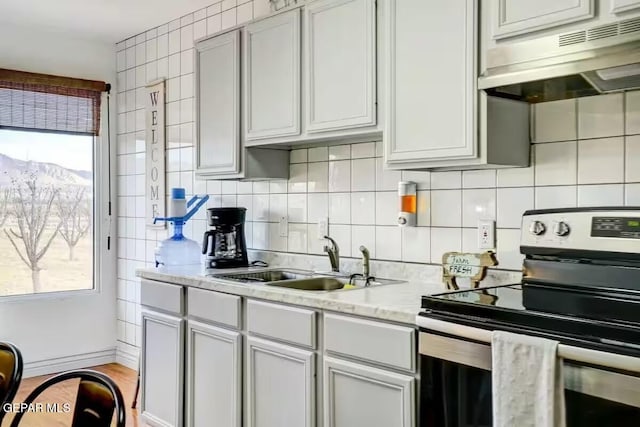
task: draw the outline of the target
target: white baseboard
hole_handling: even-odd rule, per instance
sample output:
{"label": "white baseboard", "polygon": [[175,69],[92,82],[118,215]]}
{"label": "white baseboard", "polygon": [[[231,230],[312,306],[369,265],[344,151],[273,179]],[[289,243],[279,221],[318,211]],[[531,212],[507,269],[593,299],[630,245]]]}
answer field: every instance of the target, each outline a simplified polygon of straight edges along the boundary
{"label": "white baseboard", "polygon": [[116,363],[120,364],[129,368],[137,371],[139,367],[138,361],[139,359],[139,354],[122,350],[121,348],[116,349],[115,359]]}
{"label": "white baseboard", "polygon": [[23,373],[24,378],[61,372],[76,369],[81,369],[116,362],[116,349],[112,348],[106,350],[81,354],[77,355],[63,357],[25,363]]}

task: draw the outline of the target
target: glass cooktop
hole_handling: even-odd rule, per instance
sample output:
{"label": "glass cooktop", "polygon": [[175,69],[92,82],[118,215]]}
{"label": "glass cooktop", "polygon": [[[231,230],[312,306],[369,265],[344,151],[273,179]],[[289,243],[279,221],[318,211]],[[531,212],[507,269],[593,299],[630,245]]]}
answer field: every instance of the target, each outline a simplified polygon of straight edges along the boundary
{"label": "glass cooktop", "polygon": [[[523,286],[518,284],[465,290],[422,297],[422,311],[419,315],[484,329],[498,329],[518,333],[524,333],[553,339],[566,344],[637,356],[640,355],[640,323],[604,318],[597,319],[569,314],[560,310],[564,301],[546,301],[551,312],[525,308]],[[632,302],[636,312],[640,313],[640,306]]]}

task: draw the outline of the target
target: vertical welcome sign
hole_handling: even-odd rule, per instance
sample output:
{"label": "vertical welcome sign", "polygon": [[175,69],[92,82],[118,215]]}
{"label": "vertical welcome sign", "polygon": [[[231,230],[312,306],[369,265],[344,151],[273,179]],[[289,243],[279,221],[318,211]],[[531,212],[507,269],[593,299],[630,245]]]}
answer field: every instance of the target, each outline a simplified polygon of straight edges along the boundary
{"label": "vertical welcome sign", "polygon": [[166,223],[162,222],[154,225],[153,221],[155,217],[165,217],[165,211],[165,98],[165,80],[160,80],[147,85],[146,102],[146,187],[145,195],[146,201],[146,221],[147,227],[156,228],[164,228]]}

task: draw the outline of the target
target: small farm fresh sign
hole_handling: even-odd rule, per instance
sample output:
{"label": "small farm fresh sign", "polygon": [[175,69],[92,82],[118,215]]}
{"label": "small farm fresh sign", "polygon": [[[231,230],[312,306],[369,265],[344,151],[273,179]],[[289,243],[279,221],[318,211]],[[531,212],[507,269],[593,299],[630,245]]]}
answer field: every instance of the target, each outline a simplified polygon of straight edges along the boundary
{"label": "small farm fresh sign", "polygon": [[488,251],[483,253],[471,253],[449,252],[444,254],[442,259],[443,269],[443,279],[449,289],[459,289],[455,278],[467,278],[471,279],[472,285],[475,289],[481,280],[486,276],[486,267],[498,265],[494,252]]}
{"label": "small farm fresh sign", "polygon": [[165,228],[164,222],[153,225],[154,218],[165,216],[165,97],[165,80],[160,80],[147,85],[146,118],[146,219],[147,227],[158,228]]}

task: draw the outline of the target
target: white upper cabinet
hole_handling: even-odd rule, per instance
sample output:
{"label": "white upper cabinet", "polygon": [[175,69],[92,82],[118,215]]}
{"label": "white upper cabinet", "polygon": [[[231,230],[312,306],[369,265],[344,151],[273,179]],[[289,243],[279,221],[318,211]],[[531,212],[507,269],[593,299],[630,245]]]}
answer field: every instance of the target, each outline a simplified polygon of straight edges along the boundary
{"label": "white upper cabinet", "polygon": [[386,20],[386,54],[387,63],[386,132],[385,139],[387,164],[396,164],[443,159],[457,159],[476,158],[475,119],[475,10],[474,3],[467,0],[452,0],[436,2],[429,2],[422,0],[387,1]]}
{"label": "white upper cabinet", "polygon": [[610,12],[617,14],[622,13],[640,8],[640,0],[610,0],[611,2]]}
{"label": "white upper cabinet", "polygon": [[384,142],[386,167],[393,169],[423,169],[446,168],[462,169],[507,166],[527,166],[529,162],[529,107],[526,103],[487,96],[477,90],[477,31],[478,1],[452,0],[437,2],[427,2],[423,0],[385,1],[385,52],[386,70],[385,115],[386,121]]}
{"label": "white upper cabinet", "polygon": [[526,34],[545,29],[559,26],[595,17],[595,9],[594,0],[538,0],[534,1],[514,0],[489,0],[492,18],[492,36],[495,40],[518,35]]}
{"label": "white upper cabinet", "polygon": [[317,0],[307,5],[304,10],[305,69],[306,85],[306,130],[310,133],[376,125],[376,9],[375,0]]}
{"label": "white upper cabinet", "polygon": [[247,25],[244,32],[243,45],[244,97],[243,97],[245,120],[245,139],[249,140],[296,135],[300,135],[300,10],[295,10],[278,15]]}
{"label": "white upper cabinet", "polygon": [[240,30],[235,30],[198,43],[196,47],[196,84],[197,156],[196,161],[198,172],[204,174],[240,173],[240,140],[239,136],[240,122]]}

